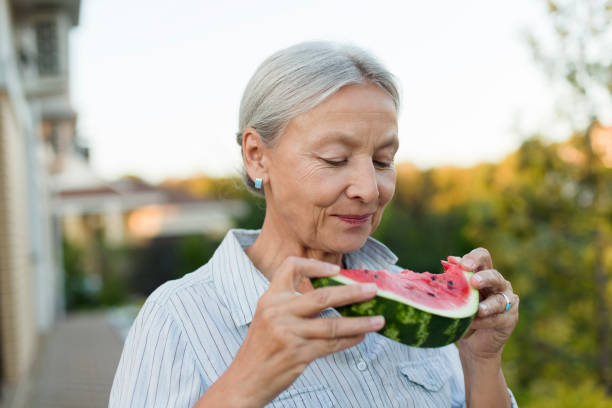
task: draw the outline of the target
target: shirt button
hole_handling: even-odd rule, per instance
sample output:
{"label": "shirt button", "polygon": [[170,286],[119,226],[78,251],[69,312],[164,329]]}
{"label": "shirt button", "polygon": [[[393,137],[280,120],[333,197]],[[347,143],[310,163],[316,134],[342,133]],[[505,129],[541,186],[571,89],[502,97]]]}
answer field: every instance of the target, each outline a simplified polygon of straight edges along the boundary
{"label": "shirt button", "polygon": [[366,370],[367,366],[366,362],[363,360],[359,360],[358,365],[357,363],[357,368],[361,371],[362,371]]}

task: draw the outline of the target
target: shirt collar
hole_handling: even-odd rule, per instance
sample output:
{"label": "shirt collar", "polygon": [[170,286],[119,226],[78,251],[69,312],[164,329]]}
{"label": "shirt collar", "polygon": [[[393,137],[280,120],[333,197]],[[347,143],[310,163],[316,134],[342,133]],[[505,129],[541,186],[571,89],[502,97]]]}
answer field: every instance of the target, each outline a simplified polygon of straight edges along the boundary
{"label": "shirt collar", "polygon": [[[246,254],[244,250],[255,241],[261,230],[230,229],[209,262],[215,287],[220,297],[227,307],[236,326],[242,326],[252,321],[259,298],[266,291],[270,284],[269,280],[257,269]],[[353,252],[344,255],[344,261],[347,268],[388,269],[397,262],[397,257],[383,244],[373,238],[369,237],[363,247]]]}

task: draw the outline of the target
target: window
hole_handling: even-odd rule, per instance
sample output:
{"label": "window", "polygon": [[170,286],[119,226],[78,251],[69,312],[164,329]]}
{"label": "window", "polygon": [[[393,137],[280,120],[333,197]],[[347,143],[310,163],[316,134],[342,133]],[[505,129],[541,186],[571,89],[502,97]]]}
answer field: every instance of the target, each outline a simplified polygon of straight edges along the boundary
{"label": "window", "polygon": [[40,76],[56,75],[59,74],[59,63],[58,40],[57,25],[55,21],[51,20],[43,20],[45,21],[40,21],[35,24],[36,40],[38,56],[37,58],[38,72]]}

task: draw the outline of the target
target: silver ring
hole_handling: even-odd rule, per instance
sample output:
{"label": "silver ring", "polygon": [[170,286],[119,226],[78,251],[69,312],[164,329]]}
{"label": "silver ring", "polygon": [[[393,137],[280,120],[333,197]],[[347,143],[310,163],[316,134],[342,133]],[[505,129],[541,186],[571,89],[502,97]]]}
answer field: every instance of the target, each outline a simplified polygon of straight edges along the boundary
{"label": "silver ring", "polygon": [[505,311],[508,311],[511,307],[512,305],[508,297],[502,292],[498,292],[500,293],[495,293],[501,295],[506,299]]}

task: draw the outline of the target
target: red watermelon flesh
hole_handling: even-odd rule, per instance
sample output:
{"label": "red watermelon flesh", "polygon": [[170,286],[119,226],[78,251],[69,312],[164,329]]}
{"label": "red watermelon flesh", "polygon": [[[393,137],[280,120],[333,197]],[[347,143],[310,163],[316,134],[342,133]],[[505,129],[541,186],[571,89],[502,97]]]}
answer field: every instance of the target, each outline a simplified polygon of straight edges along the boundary
{"label": "red watermelon flesh", "polygon": [[405,270],[400,273],[394,273],[383,270],[349,269],[341,269],[340,275],[361,283],[375,283],[379,289],[388,291],[416,303],[436,310],[453,309],[465,305],[470,293],[470,286],[457,260],[449,256],[449,262],[441,261],[446,272],[439,274],[434,274],[427,272],[419,273],[409,270]]}

